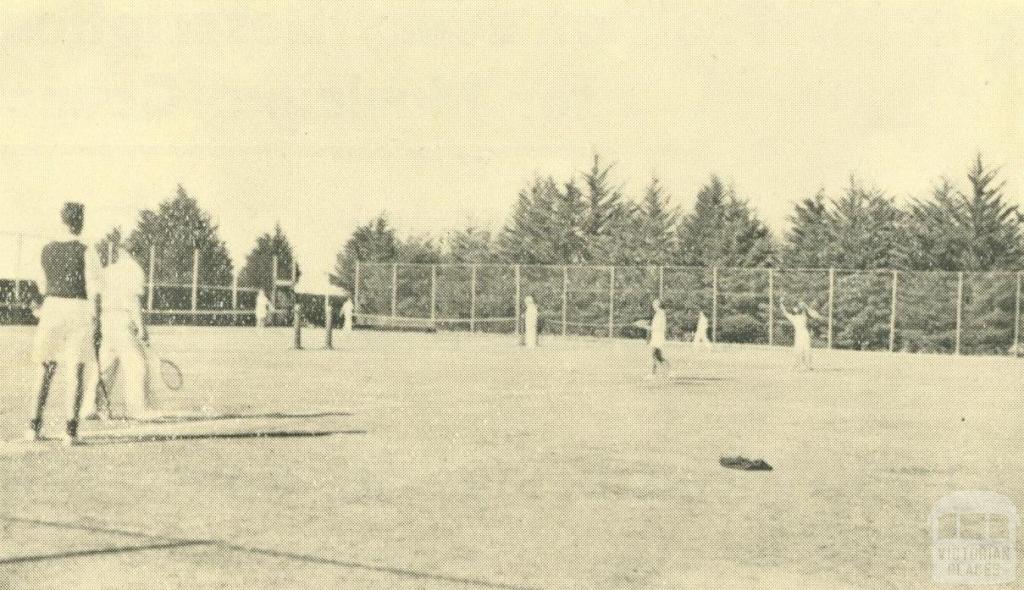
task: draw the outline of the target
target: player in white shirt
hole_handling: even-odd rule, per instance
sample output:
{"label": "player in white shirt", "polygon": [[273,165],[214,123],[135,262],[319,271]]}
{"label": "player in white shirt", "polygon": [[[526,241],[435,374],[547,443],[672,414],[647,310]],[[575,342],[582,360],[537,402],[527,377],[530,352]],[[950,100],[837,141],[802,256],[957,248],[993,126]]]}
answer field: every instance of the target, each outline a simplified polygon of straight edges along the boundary
{"label": "player in white shirt", "polygon": [[693,343],[695,348],[710,348],[710,341],[708,337],[709,324],[707,316],[702,311],[699,316],[693,338]]}
{"label": "player in white shirt", "polygon": [[794,341],[793,348],[797,366],[806,369],[811,369],[811,337],[808,326],[808,318],[821,319],[819,315],[802,301],[790,311],[786,309],[784,302],[780,299],[780,306],[783,314],[792,325],[794,332]]}
{"label": "player in white shirt", "polygon": [[[133,419],[147,419],[160,415],[148,408],[152,390],[147,343],[148,339],[141,311],[141,298],[145,292],[146,279],[142,269],[125,248],[119,247],[117,251],[117,261],[108,265],[104,271],[104,286],[101,296],[101,328],[102,338],[98,356],[104,389],[107,394],[111,417]],[[86,416],[96,413],[96,396],[90,395],[83,409]]]}
{"label": "player in white shirt", "polygon": [[347,333],[351,333],[353,329],[353,319],[354,305],[351,297],[348,297],[342,305],[341,309],[341,313],[344,323],[342,328],[342,332]]}
{"label": "player in white shirt", "polygon": [[261,328],[266,327],[266,320],[269,313],[269,308],[270,304],[267,296],[262,289],[257,292],[255,307],[255,314],[257,326]]}
{"label": "player in white shirt", "polygon": [[531,295],[527,295],[524,299],[525,312],[524,315],[524,338],[523,343],[526,348],[536,348],[538,341],[538,328],[539,314],[538,307]]}
{"label": "player in white shirt", "polygon": [[33,350],[33,360],[39,366],[38,381],[40,388],[30,408],[31,417],[26,435],[28,440],[40,440],[43,423],[43,416],[52,380],[59,365],[65,376],[67,419],[64,441],[70,445],[78,441],[78,421],[85,390],[85,367],[92,357],[92,347],[96,332],[96,310],[98,293],[100,264],[95,251],[80,240],[85,218],[84,206],[78,203],[66,203],[60,215],[66,231],[61,239],[48,243],[43,249],[41,256],[42,275],[38,277],[37,285],[46,298],[38,312],[39,323],[36,329]]}
{"label": "player in white shirt", "polygon": [[666,313],[662,306],[660,299],[654,299],[652,302],[653,314],[650,325],[650,339],[649,343],[652,353],[652,375],[657,374],[659,367],[663,367],[667,370],[670,370],[671,366],[665,358],[663,352],[666,340],[667,324],[667,318]]}

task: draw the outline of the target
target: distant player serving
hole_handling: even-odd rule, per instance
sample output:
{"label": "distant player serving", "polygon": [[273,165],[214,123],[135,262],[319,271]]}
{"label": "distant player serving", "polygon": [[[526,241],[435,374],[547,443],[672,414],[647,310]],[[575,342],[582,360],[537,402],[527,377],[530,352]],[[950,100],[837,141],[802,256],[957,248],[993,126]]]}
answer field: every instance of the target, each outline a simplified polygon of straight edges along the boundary
{"label": "distant player serving", "polygon": [[40,288],[45,298],[39,313],[39,323],[36,329],[33,350],[33,359],[39,366],[38,382],[40,387],[33,404],[26,439],[40,440],[44,413],[52,380],[59,365],[65,374],[67,418],[64,440],[66,444],[76,444],[78,440],[78,422],[85,389],[85,365],[92,357],[91,350],[98,330],[96,314],[100,264],[95,252],[80,240],[85,218],[84,206],[78,203],[66,203],[61,212],[61,219],[65,227],[65,234],[61,239],[49,243],[42,249],[41,260],[42,273]]}
{"label": "distant player serving", "polygon": [[790,311],[786,309],[784,302],[780,298],[780,306],[783,314],[792,325],[794,332],[794,353],[798,368],[811,369],[811,337],[808,326],[808,318],[820,320],[821,316],[809,307],[806,303],[802,301]]}

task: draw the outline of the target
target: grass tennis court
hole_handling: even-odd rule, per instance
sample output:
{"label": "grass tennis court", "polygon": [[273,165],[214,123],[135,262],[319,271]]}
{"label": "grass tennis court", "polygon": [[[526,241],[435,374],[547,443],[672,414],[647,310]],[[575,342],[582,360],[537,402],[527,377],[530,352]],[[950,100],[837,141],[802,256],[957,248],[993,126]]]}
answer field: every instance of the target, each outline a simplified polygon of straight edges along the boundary
{"label": "grass tennis court", "polygon": [[[216,587],[491,588],[931,587],[928,515],[934,501],[955,490],[994,490],[1024,506],[1020,361],[1011,359],[817,351],[815,372],[797,373],[785,348],[729,347],[698,353],[679,343],[666,349],[678,376],[651,380],[643,341],[545,338],[537,350],[520,349],[512,336],[362,332],[334,338],[335,350],[292,351],[288,329],[151,328],[155,345],[185,370],[186,388],[163,401],[167,409],[190,409],[206,403],[237,418],[148,425],[135,430],[153,435],[192,435],[188,440],[113,439],[70,449],[54,445],[8,444],[0,452],[0,588]],[[21,436],[32,375],[28,361],[32,328],[0,327],[0,432],[5,440]],[[719,467],[719,456],[738,453],[766,459],[776,470],[766,473],[737,472]],[[60,398],[51,403],[47,431],[57,433]],[[323,340],[312,330],[305,340],[311,349]]]}

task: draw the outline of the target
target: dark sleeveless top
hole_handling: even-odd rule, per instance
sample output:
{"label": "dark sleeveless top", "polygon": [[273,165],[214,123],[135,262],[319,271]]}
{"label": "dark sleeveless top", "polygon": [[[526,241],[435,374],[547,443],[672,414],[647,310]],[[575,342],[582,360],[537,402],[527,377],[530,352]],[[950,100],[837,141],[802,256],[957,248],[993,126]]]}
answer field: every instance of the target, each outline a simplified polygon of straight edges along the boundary
{"label": "dark sleeveless top", "polygon": [[50,242],[42,249],[41,260],[47,283],[46,296],[74,299],[87,299],[85,272],[85,245],[77,241],[67,241],[65,242]]}

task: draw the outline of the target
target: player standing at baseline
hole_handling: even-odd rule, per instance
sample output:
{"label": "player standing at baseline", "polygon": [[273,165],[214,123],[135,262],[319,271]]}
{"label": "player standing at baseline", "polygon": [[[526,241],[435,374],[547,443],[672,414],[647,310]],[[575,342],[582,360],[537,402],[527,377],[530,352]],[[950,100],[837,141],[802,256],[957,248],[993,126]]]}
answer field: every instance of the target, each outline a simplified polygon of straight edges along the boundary
{"label": "player standing at baseline", "polygon": [[82,204],[69,202],[62,207],[61,218],[66,230],[62,239],[48,243],[42,250],[41,259],[42,274],[39,286],[45,298],[39,313],[39,324],[36,330],[32,358],[39,366],[38,381],[41,385],[30,410],[32,417],[25,435],[28,440],[40,440],[44,412],[51,384],[59,362],[65,372],[67,419],[63,440],[67,444],[76,444],[78,439],[78,421],[84,394],[85,363],[91,358],[90,350],[98,333],[96,310],[98,305],[99,261],[96,253],[81,240],[85,212]]}
{"label": "player standing at baseline", "polygon": [[792,308],[792,314],[786,308],[784,303],[780,297],[780,307],[783,314],[792,325],[794,332],[794,341],[793,348],[797,367],[811,370],[811,337],[808,326],[808,318],[820,320],[821,316],[814,311],[803,301]]}
{"label": "player standing at baseline", "polygon": [[342,329],[342,333],[351,333],[353,330],[353,318],[354,306],[352,297],[348,297],[342,305],[341,309],[341,313],[344,323]]}
{"label": "player standing at baseline", "polygon": [[525,310],[524,317],[524,338],[523,343],[526,348],[536,348],[538,340],[538,324],[539,314],[538,307],[533,299],[532,295],[527,295],[524,299]]}
{"label": "player standing at baseline", "polygon": [[263,328],[266,327],[266,321],[269,311],[269,299],[261,288],[256,295],[255,310],[255,316],[257,327]]}
{"label": "player standing at baseline", "polygon": [[[101,298],[101,315],[102,341],[99,351],[99,378],[103,378],[108,396],[117,400],[119,406],[123,403],[123,416],[110,416],[138,420],[156,417],[158,413],[148,410],[147,403],[152,393],[147,346],[148,338],[143,319],[140,301],[145,292],[145,274],[123,245],[117,248],[117,262],[109,264],[103,272],[104,282]],[[96,382],[91,389],[83,407],[83,415],[88,416],[96,413]],[[115,408],[108,408],[113,415]]]}
{"label": "player standing at baseline", "polygon": [[709,322],[707,317],[702,311],[699,316],[693,338],[693,343],[695,348],[710,348],[710,341],[708,337]]}

